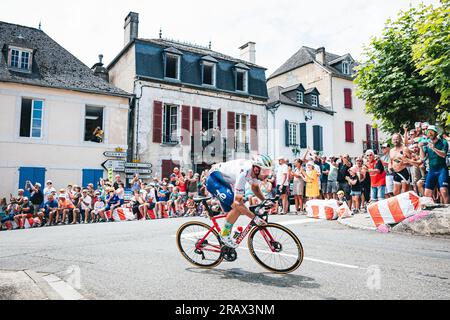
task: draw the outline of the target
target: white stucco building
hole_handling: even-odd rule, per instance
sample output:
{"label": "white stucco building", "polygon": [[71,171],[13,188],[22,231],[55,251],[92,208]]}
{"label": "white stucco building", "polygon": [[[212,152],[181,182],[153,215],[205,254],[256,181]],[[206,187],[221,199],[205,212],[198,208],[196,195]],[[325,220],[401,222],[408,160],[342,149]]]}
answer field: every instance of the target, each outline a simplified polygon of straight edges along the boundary
{"label": "white stucco building", "polygon": [[[34,183],[39,182],[44,187],[47,179],[52,179],[56,188],[65,188],[69,183],[85,186],[89,183],[97,184],[101,177],[106,177],[106,173],[102,166],[105,151],[113,151],[117,148],[128,149],[127,132],[130,95],[105,81],[40,30],[8,23],[0,22],[0,48],[5,49],[0,52],[0,106],[2,113],[0,120],[0,195],[5,196],[15,194],[18,188],[24,188],[27,179]],[[93,132],[96,127],[100,127],[103,132],[102,142],[93,142]]]}
{"label": "white stucco building", "polygon": [[372,118],[365,111],[365,103],[356,96],[357,87],[354,83],[354,68],[357,64],[350,54],[340,55],[326,52],[324,48],[315,49],[307,47],[303,47],[268,78],[268,88],[280,86],[286,88],[300,83],[306,88],[316,87],[320,94],[320,100],[322,105],[334,113],[333,118],[332,134],[324,144],[332,146],[324,154],[331,155],[339,155],[346,152],[351,156],[360,156],[368,147],[378,151],[380,144],[384,139],[384,135],[378,129]]}

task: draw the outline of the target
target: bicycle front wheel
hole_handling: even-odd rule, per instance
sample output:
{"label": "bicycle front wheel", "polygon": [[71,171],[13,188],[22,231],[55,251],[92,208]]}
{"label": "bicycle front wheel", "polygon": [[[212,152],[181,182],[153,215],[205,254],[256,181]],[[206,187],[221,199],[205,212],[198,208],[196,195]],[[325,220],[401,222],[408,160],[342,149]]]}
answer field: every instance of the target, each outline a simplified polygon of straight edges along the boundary
{"label": "bicycle front wheel", "polygon": [[278,224],[270,224],[265,227],[254,228],[249,235],[248,244],[249,249],[252,256],[262,267],[272,272],[283,274],[292,273],[300,267],[304,258],[304,251],[301,243],[297,236],[290,230]]}
{"label": "bicycle front wheel", "polygon": [[190,222],[185,224],[178,230],[177,237],[177,245],[180,252],[186,260],[187,260],[192,264],[198,267],[205,268],[213,268],[219,265],[224,260],[221,251],[221,244],[219,235],[215,229],[206,224],[198,222]]}

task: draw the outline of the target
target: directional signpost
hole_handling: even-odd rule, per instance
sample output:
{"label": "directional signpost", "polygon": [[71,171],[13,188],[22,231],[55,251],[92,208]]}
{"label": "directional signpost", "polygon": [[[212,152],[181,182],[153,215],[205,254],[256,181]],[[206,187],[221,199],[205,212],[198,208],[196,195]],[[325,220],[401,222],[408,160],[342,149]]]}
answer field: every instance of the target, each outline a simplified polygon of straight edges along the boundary
{"label": "directional signpost", "polygon": [[154,173],[152,169],[153,165],[149,163],[126,163],[125,166],[125,173],[127,174],[127,178],[129,179],[133,179],[134,178],[133,174],[139,174],[139,178],[142,179],[150,179],[152,178],[151,174]]}
{"label": "directional signpost", "polygon": [[127,158],[128,153],[126,152],[109,152],[109,151],[104,153],[104,156],[110,158]]}
{"label": "directional signpost", "polygon": [[124,172],[125,170],[125,161],[115,160],[106,160],[102,165],[103,168],[105,168],[105,170],[111,169],[115,172]]}

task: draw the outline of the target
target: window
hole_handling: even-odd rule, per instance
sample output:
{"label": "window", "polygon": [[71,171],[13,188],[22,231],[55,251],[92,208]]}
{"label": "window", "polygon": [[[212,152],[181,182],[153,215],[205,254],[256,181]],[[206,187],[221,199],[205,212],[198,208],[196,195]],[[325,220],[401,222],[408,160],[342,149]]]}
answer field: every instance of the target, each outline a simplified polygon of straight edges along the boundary
{"label": "window", "polygon": [[17,69],[23,71],[30,71],[31,69],[31,51],[27,51],[18,49],[19,48],[13,48],[15,49],[10,49],[9,66],[12,68]]}
{"label": "window", "polygon": [[104,138],[103,123],[103,107],[86,106],[85,115],[85,124],[84,141],[88,141],[98,143],[103,143]]}
{"label": "window", "polygon": [[289,146],[297,146],[298,144],[298,139],[297,141],[298,133],[298,124],[296,123],[289,123]]}
{"label": "window", "polygon": [[204,62],[203,67],[203,84],[213,86],[217,85],[216,84],[216,64],[214,63],[210,63]]}
{"label": "window", "polygon": [[169,78],[179,80],[179,76],[180,72],[179,73],[180,65],[180,57],[177,55],[170,54],[166,54],[165,75],[166,78]]}
{"label": "window", "polygon": [[179,113],[179,107],[175,105],[164,105],[163,124],[163,144],[177,144],[179,141],[179,136],[180,136],[178,128],[179,128],[178,122],[179,118],[178,111]]}
{"label": "window", "polygon": [[236,114],[236,151],[239,152],[244,152],[249,153],[250,151],[249,140],[249,132],[250,134],[249,126],[250,120],[249,122],[249,117],[248,115],[240,114]]}
{"label": "window", "polygon": [[344,61],[342,64],[342,72],[347,75],[351,74],[350,73],[350,65],[348,61]]}
{"label": "window", "polygon": [[314,107],[318,107],[319,103],[318,102],[318,97],[316,95],[312,95],[311,98],[312,106]]}
{"label": "window", "polygon": [[39,100],[35,100],[23,98],[21,107],[20,130],[20,137],[42,138],[43,114],[43,101]]}
{"label": "window", "polygon": [[346,142],[353,143],[354,143],[354,123],[349,121],[345,122],[345,136]]}
{"label": "window", "polygon": [[239,91],[243,92],[247,92],[248,88],[248,71],[244,70],[237,70],[236,77],[236,90]]}
{"label": "window", "polygon": [[304,99],[303,92],[299,91],[297,91],[297,100],[296,98],[297,103],[302,104],[304,103]]}

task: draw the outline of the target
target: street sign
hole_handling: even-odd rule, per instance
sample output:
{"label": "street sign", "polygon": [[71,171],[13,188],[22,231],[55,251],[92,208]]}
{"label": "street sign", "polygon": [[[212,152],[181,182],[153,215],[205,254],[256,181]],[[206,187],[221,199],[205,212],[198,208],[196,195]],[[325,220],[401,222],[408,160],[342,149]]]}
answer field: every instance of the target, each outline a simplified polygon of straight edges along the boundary
{"label": "street sign", "polygon": [[149,169],[135,169],[125,168],[125,173],[130,174],[152,174],[153,171]]}
{"label": "street sign", "polygon": [[126,158],[128,154],[127,152],[105,152],[104,155],[105,157],[118,158]]}
{"label": "street sign", "polygon": [[154,166],[153,165],[149,163],[126,163],[125,166],[127,168],[135,168],[150,169]]}
{"label": "street sign", "polygon": [[[150,175],[139,175],[139,179],[152,179],[152,176]],[[135,177],[132,175],[127,175],[127,179],[131,180],[130,181],[130,184],[133,179]]]}
{"label": "street sign", "polygon": [[115,172],[124,172],[125,170],[125,161],[115,160],[106,160],[102,165],[105,169],[106,170],[111,169]]}

